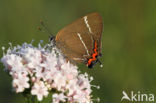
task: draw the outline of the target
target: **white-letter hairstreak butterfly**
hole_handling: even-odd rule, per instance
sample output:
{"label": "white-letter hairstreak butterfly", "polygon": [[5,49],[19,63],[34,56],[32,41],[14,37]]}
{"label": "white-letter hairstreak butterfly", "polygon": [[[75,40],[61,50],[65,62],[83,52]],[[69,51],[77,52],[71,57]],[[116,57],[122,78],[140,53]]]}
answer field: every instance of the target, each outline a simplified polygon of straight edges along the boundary
{"label": "white-letter hairstreak butterfly", "polygon": [[101,56],[101,39],[103,27],[102,18],[98,13],[91,13],[79,19],[68,25],[61,30],[57,33],[56,37],[52,36],[51,38],[51,42],[55,42],[53,43],[59,48],[66,58],[72,62],[80,63],[84,63],[89,67],[87,68],[92,68],[98,61],[101,65],[100,59],[99,61],[99,56]]}

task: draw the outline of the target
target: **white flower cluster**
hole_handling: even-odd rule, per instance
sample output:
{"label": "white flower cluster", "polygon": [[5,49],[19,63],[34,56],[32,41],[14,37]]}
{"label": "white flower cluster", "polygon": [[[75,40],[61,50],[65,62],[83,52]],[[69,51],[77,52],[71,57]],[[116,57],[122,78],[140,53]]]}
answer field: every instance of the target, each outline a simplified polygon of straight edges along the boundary
{"label": "white flower cluster", "polygon": [[[48,44],[42,47],[40,43],[39,42],[38,47],[34,47],[31,43],[29,44],[25,43],[21,46],[18,46],[20,45],[14,47],[10,46],[10,47],[7,51],[7,53],[3,55],[1,61],[5,66],[5,70],[9,72],[13,79],[12,84],[13,87],[17,93],[23,92],[26,90],[30,90],[30,94],[32,95],[36,95],[38,100],[42,101],[43,97],[49,96],[48,95],[51,91],[52,93],[52,103],[68,102],[71,103],[92,103],[91,95],[92,89],[91,91],[91,86],[90,82],[94,79],[91,77],[89,78],[87,74],[80,74],[77,67],[69,62],[66,61],[60,54],[55,47],[52,47],[48,46]],[[57,91],[58,92],[53,92],[53,91]]]}

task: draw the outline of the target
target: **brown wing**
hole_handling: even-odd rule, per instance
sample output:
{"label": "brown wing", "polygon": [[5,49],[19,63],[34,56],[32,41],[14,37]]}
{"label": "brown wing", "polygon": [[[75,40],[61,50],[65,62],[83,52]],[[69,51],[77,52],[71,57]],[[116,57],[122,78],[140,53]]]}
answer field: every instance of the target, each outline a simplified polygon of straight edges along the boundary
{"label": "brown wing", "polygon": [[[101,40],[100,40],[102,32],[102,20],[101,16],[97,13],[91,13],[75,21],[67,26],[61,30],[60,30],[56,36],[55,41],[56,39],[56,44],[61,50],[66,57],[77,62],[83,62],[83,60],[78,60],[79,59],[84,59],[86,57],[90,57],[93,51],[93,47],[94,41],[95,39],[98,43],[100,47],[100,44]],[[77,60],[76,59],[74,58],[77,58]]]}
{"label": "brown wing", "polygon": [[91,28],[93,37],[96,42],[97,40],[98,46],[98,50],[100,54],[101,52],[101,48],[102,44],[101,41],[103,29],[103,24],[102,17],[97,13],[92,13],[94,14],[89,14],[88,16],[89,22],[88,22]]}

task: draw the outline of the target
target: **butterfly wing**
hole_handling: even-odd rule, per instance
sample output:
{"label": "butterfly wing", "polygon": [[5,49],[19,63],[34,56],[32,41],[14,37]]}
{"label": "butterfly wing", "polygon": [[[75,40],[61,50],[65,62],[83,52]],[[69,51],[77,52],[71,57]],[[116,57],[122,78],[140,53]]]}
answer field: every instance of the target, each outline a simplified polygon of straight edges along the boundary
{"label": "butterfly wing", "polygon": [[64,28],[58,32],[55,39],[57,47],[60,48],[64,55],[71,60],[78,62],[83,62],[84,60],[84,58],[86,58],[90,57],[93,52],[94,45],[94,41],[97,41],[100,47],[101,43],[102,26],[102,20],[101,16],[97,13],[91,13],[79,19],[68,25]]}
{"label": "butterfly wing", "polygon": [[88,17],[89,22],[87,23],[90,25],[92,32],[93,33],[91,33],[94,39],[98,44],[98,53],[101,53],[102,42],[101,41],[103,29],[103,24],[102,17],[97,13],[92,13],[94,14],[89,14]]}

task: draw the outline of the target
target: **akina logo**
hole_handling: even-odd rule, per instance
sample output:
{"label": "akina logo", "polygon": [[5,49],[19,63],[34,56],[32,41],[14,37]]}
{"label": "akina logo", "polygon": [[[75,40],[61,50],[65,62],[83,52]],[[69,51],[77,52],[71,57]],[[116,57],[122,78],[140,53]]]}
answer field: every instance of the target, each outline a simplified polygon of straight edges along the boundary
{"label": "akina logo", "polygon": [[128,100],[126,101],[137,102],[152,102],[156,99],[154,99],[154,94],[150,93],[151,94],[142,93],[139,91],[137,92],[131,91],[129,96],[125,91],[122,91],[123,97],[122,95],[121,101]]}

